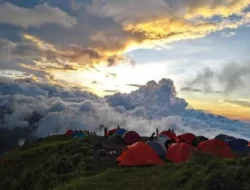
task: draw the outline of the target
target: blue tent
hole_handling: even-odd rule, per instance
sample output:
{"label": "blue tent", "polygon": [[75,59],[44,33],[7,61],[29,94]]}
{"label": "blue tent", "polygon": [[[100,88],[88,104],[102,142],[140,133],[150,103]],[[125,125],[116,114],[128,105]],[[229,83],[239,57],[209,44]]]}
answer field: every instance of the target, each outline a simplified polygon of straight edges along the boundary
{"label": "blue tent", "polygon": [[166,153],[160,144],[159,144],[155,141],[153,140],[151,140],[146,143],[156,152],[159,157],[165,158],[166,157]]}
{"label": "blue tent", "polygon": [[247,148],[248,144],[248,141],[244,139],[237,139],[229,141],[229,145],[234,151],[238,152],[242,152],[247,151],[248,147]]}
{"label": "blue tent", "polygon": [[237,139],[235,138],[234,137],[223,134],[219,134],[221,135],[217,135],[214,139],[218,139],[223,141],[227,143],[229,143],[231,141]]}
{"label": "blue tent", "polygon": [[80,131],[76,131],[74,135],[75,139],[76,138],[82,139],[86,137],[86,134],[84,132]]}
{"label": "blue tent", "polygon": [[126,134],[126,130],[122,128],[120,130],[119,128],[116,132],[116,135],[118,135],[122,137],[124,134],[125,132]]}

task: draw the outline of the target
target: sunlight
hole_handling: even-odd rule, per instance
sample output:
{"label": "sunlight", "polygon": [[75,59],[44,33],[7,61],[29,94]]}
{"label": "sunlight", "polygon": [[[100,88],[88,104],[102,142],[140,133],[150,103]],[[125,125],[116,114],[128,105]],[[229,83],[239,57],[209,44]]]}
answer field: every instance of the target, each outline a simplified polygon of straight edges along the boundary
{"label": "sunlight", "polygon": [[[128,93],[138,88],[129,84],[143,85],[150,80],[155,80],[157,81],[167,75],[166,67],[162,64],[153,63],[151,64],[143,65],[139,64],[134,66],[130,65],[118,65],[110,67],[103,65],[96,65],[95,68],[80,71],[68,72],[58,72],[54,73],[56,79],[61,80],[67,79],[67,82],[75,84],[75,85],[89,88],[90,91],[100,96],[104,96],[113,93],[117,91],[124,93]],[[137,74],[140,73],[140,75]]]}

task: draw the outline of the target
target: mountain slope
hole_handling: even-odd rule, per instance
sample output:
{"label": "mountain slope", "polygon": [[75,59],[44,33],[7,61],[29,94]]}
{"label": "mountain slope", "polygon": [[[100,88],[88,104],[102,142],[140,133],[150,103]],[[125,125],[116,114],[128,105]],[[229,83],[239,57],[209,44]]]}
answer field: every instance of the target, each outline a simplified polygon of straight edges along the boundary
{"label": "mountain slope", "polygon": [[134,189],[138,190],[143,189],[161,189],[190,190],[188,189],[213,190],[221,189],[230,190],[246,190],[250,189],[250,158],[241,158],[237,160],[227,160],[206,155],[195,155],[191,161],[181,164],[175,164],[167,162],[163,167],[137,167],[131,168],[117,167],[115,161],[107,162],[98,162],[94,160],[93,153],[93,147],[94,143],[101,141],[103,137],[92,137],[87,141],[81,141],[61,135],[44,138],[32,144],[28,144],[5,155],[0,158],[0,179],[1,177],[0,189],[23,189],[27,190],[32,189],[38,190],[51,189],[61,190],[84,189]]}

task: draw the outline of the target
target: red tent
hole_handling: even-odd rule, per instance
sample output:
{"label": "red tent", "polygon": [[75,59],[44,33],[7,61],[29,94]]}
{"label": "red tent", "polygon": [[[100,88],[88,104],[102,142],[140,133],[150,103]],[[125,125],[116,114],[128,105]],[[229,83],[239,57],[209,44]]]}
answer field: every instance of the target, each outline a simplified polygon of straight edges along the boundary
{"label": "red tent", "polygon": [[184,162],[190,159],[192,155],[192,154],[195,150],[195,148],[190,145],[186,143],[175,143],[169,147],[167,151],[166,156],[167,159],[176,163],[179,163]]}
{"label": "red tent", "polygon": [[173,133],[169,131],[163,131],[159,134],[162,135],[164,135],[168,137],[172,140],[176,141],[176,134]]}
{"label": "red tent", "polygon": [[250,141],[247,146],[250,147]]}
{"label": "red tent", "polygon": [[115,128],[116,129],[112,129],[108,130],[107,135],[110,136],[111,136],[111,135],[116,133],[117,129]]}
{"label": "red tent", "polygon": [[231,148],[223,141],[218,139],[210,139],[212,140],[204,141],[200,142],[197,147],[198,150],[203,152],[211,154],[217,156],[222,156],[228,158],[233,158],[235,157],[234,153],[233,153]]}
{"label": "red tent", "polygon": [[73,136],[74,132],[74,131],[70,129],[68,130],[67,130],[65,134],[69,136]]}
{"label": "red tent", "polygon": [[158,156],[154,150],[147,144],[143,142],[137,142],[132,145],[125,147],[123,151],[119,157],[118,156],[117,161],[120,163],[117,165],[122,166],[136,166],[155,165],[163,165],[164,163]]}
{"label": "red tent", "polygon": [[178,143],[183,142],[190,144],[192,144],[192,142],[195,138],[196,136],[194,134],[190,133],[184,133],[186,134],[178,135],[177,137],[177,141]]}
{"label": "red tent", "polygon": [[131,145],[137,142],[143,141],[142,140],[139,134],[134,131],[129,131],[125,133],[124,132],[123,139],[126,145]]}

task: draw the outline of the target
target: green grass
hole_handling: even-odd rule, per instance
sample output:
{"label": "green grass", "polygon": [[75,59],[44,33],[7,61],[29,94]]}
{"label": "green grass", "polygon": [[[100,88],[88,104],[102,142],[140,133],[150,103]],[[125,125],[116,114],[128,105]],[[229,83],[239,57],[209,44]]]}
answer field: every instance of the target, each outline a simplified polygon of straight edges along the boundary
{"label": "green grass", "polygon": [[187,190],[250,190],[250,158],[246,157],[234,160],[224,159],[207,155],[197,154],[188,162],[180,164],[169,163],[167,160],[165,166],[149,167],[117,167],[114,161],[113,163],[98,162],[94,160],[92,150],[93,144],[101,140],[100,137],[92,137],[87,141],[80,141],[60,135],[50,137],[43,139],[36,143],[28,144],[21,148],[19,148],[0,158],[0,189],[15,190],[23,189],[26,190],[43,190],[50,189],[61,190],[96,189],[100,190],[105,189],[134,190],[150,189]]}
{"label": "green grass", "polygon": [[[166,165],[159,167],[149,167],[127,168],[120,168],[110,169],[105,172],[92,177],[84,177],[72,180],[56,188],[56,190],[67,190],[90,189],[134,189],[138,190],[149,189],[165,189],[174,190],[178,189],[182,190],[191,190],[195,189],[200,190],[215,190],[224,189],[222,190],[250,189],[250,181],[248,178],[250,170],[249,165],[247,169],[237,161],[229,161],[217,158],[206,156],[205,157],[209,158],[205,163],[203,155],[196,155],[195,161],[193,160],[187,163],[177,164],[167,163]],[[250,163],[248,160],[247,163]]]}

